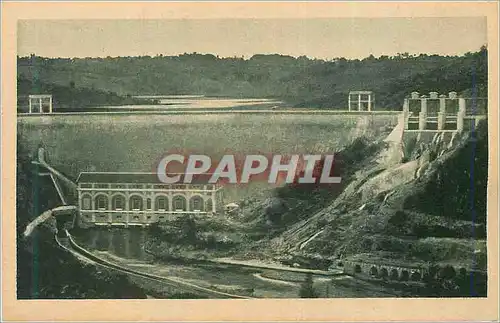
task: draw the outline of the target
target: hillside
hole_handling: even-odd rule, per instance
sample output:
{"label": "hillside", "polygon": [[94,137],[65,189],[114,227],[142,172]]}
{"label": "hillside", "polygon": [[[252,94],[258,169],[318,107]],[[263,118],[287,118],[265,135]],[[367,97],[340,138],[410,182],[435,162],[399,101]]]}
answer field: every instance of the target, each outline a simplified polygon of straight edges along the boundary
{"label": "hillside", "polygon": [[[473,141],[468,133],[461,138],[454,149],[432,144],[426,145],[422,152],[405,163],[386,166],[380,163],[381,152],[369,158],[369,166],[357,172],[347,184],[341,195],[332,203],[306,220],[296,223],[274,242],[278,245],[285,243],[284,249],[296,250],[298,245],[321,229],[327,229],[306,245],[298,248],[303,251],[315,252],[328,256],[340,255],[347,256],[363,253],[394,252],[390,257],[419,261],[454,261],[461,262],[460,258],[472,260],[471,249],[459,257],[455,254],[444,254],[430,250],[418,250],[419,244],[428,244],[431,249],[433,239],[440,243],[464,243],[468,239],[477,239],[478,246],[482,245],[486,236],[486,194],[487,172],[487,130],[484,123]],[[486,268],[484,249],[476,258],[478,267]],[[474,156],[474,167],[470,168],[471,156]],[[441,244],[440,249],[448,247]]]}
{"label": "hillside", "polygon": [[207,54],[185,54],[176,56],[97,58],[68,59],[64,58],[19,57],[17,67],[19,79],[35,83],[40,82],[57,86],[91,89],[114,93],[121,96],[140,95],[194,94],[212,96],[275,98],[283,100],[294,106],[344,109],[347,104],[347,93],[351,90],[367,89],[376,93],[377,109],[400,109],[402,99],[412,91],[446,93],[450,91],[470,92],[474,83],[480,96],[486,96],[487,72],[487,50],[483,47],[480,51],[459,56],[418,55],[414,56],[403,54],[393,57],[384,56],[377,58],[371,56],[361,60],[349,60],[340,58],[329,61],[281,55],[255,55],[248,59],[238,58],[221,58]]}
{"label": "hillside", "polygon": [[[484,273],[487,265],[486,248],[486,197],[488,146],[486,122],[482,122],[476,132],[461,134],[452,139],[444,135],[436,135],[405,151],[398,140],[390,140],[394,133],[367,138],[363,135],[338,153],[334,171],[342,175],[342,185],[325,186],[313,184],[307,186],[291,185],[272,190],[268,195],[239,200],[240,208],[239,213],[216,219],[180,219],[178,223],[152,228],[149,249],[158,256],[165,259],[190,257],[197,259],[230,256],[236,259],[274,259],[288,264],[298,263],[308,268],[325,269],[339,259],[360,261],[365,263],[404,266],[455,268],[480,272],[474,276],[474,286],[463,282],[469,278],[455,278],[463,280],[442,282],[445,287],[430,291],[425,289],[417,292],[421,295],[484,295],[486,290]],[[446,286],[456,286],[453,284],[466,284],[457,290]],[[475,161],[471,170],[471,157]]]}
{"label": "hillside", "polygon": [[[449,139],[438,136],[409,153],[409,159],[402,162],[389,162],[385,157],[398,147],[390,144],[376,153],[366,153],[363,166],[347,179],[341,194],[325,207],[292,224],[288,224],[284,232],[268,241],[261,241],[253,248],[267,251],[279,259],[322,259],[332,261],[336,259],[355,259],[366,263],[389,264],[404,266],[429,266],[436,264],[441,267],[449,265],[470,270],[486,271],[486,199],[488,152],[487,126],[483,122],[477,132],[464,134],[456,138],[452,146],[448,146]],[[484,280],[480,283],[481,278],[477,278],[475,289],[478,294],[486,293]],[[471,295],[470,290],[461,290],[465,294]]]}

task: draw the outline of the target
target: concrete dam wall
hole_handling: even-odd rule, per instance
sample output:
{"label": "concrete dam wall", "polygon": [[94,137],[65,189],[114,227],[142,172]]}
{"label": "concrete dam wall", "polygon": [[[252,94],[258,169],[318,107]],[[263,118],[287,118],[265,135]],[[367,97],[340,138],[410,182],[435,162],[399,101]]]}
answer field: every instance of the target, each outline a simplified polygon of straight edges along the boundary
{"label": "concrete dam wall", "polygon": [[[205,154],[217,159],[226,154],[235,154],[237,159],[248,154],[323,154],[338,151],[358,137],[362,136],[373,137],[387,135],[398,122],[397,114],[336,115],[328,114],[297,115],[279,114],[244,114],[229,114],[179,115],[51,115],[18,118],[18,154],[33,154],[39,145],[44,146],[49,164],[75,180],[80,172],[89,171],[118,172],[155,172],[159,160],[169,153],[194,154]],[[256,183],[256,185],[249,184],[227,192],[226,196],[228,200],[234,200],[269,187],[267,183]]]}

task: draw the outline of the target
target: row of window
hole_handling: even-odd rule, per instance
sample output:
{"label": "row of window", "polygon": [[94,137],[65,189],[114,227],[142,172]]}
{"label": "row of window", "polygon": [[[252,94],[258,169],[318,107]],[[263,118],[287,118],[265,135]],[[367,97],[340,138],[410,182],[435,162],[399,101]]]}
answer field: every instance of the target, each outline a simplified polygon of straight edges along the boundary
{"label": "row of window", "polygon": [[[110,206],[108,196],[101,194],[94,197],[94,209],[99,210],[112,210],[121,211],[125,210],[140,211],[145,209],[148,210],[152,210],[152,198],[147,198],[145,204],[143,197],[136,195],[134,195],[129,198],[128,208],[127,210],[126,198],[121,195],[115,195],[111,200],[111,204]],[[204,201],[202,197],[198,196],[193,196],[189,201],[189,210],[196,211],[212,211],[213,205],[211,198]],[[177,195],[172,198],[172,211],[187,211],[188,207],[187,199],[183,196]],[[170,206],[168,198],[164,196],[158,196],[154,201],[154,210],[159,211],[169,211]],[[92,210],[92,197],[88,195],[83,195],[81,207],[84,210]]]}
{"label": "row of window", "polygon": [[127,188],[132,189],[162,189],[166,190],[179,189],[204,190],[213,190],[215,185],[205,185],[179,184],[168,185],[160,184],[153,185],[135,184],[107,184],[97,183],[93,184],[89,183],[81,183],[80,186],[82,188],[98,188],[102,189],[111,188],[118,188],[123,189]]}
{"label": "row of window", "polygon": [[[96,216],[95,222],[99,223],[122,222],[127,223],[134,222],[134,221],[147,223],[148,222],[165,221],[170,219],[171,220],[175,218],[175,215],[157,215],[159,216],[154,218],[150,215],[149,215],[141,219],[139,216],[134,216],[130,218],[126,222],[126,216],[122,215],[117,215],[115,216],[111,219],[109,216],[105,215],[100,215]],[[89,216],[84,216],[85,221],[91,221],[92,218]]]}

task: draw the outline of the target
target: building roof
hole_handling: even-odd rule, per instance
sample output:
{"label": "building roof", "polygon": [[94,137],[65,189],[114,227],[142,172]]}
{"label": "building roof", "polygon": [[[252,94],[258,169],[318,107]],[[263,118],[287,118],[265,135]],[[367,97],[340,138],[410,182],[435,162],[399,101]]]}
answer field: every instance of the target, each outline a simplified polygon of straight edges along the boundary
{"label": "building roof", "polygon": [[[142,184],[166,184],[161,182],[157,173],[135,172],[81,172],[77,179],[77,183],[124,183],[135,184],[133,183]],[[212,174],[203,173],[205,174],[194,174],[190,184],[208,184]],[[183,184],[185,173],[170,173],[168,176],[180,175],[180,180],[175,184]]]}
{"label": "building roof", "polygon": [[53,96],[50,94],[31,94],[27,97],[32,98],[50,98]]}
{"label": "building roof", "polygon": [[373,92],[371,91],[350,91],[349,94],[373,94]]}

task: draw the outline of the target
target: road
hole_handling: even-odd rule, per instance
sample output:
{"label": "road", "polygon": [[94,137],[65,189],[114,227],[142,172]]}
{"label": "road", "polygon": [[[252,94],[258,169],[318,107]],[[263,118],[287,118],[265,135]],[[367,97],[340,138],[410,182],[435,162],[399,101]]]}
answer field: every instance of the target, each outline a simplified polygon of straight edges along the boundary
{"label": "road", "polygon": [[253,297],[239,295],[217,291],[180,280],[142,272],[121,266],[100,258],[78,245],[71,236],[67,230],[66,233],[66,238],[55,237],[56,241],[59,246],[76,256],[81,260],[109,269],[129,275],[146,279],[168,285],[180,291],[202,295],[211,298],[227,298],[252,299]]}

